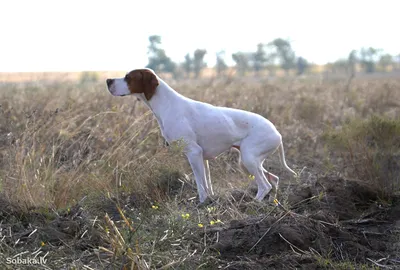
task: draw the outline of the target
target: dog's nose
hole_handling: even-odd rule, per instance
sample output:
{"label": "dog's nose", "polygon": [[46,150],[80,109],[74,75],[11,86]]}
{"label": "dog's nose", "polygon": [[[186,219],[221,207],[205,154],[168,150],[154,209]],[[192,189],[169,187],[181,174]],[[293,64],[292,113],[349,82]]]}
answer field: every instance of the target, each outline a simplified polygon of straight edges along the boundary
{"label": "dog's nose", "polygon": [[107,86],[110,87],[114,81],[113,79],[106,79]]}

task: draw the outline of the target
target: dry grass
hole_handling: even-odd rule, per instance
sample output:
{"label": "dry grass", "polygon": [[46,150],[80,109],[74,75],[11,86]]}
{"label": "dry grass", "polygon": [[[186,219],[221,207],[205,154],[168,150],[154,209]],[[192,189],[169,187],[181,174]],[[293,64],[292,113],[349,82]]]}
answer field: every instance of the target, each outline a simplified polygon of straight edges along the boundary
{"label": "dry grass", "polygon": [[[3,203],[0,207],[0,266],[12,269],[12,265],[4,264],[5,258],[27,251],[31,253],[40,249],[43,255],[48,251],[47,267],[58,268],[64,266],[81,268],[85,265],[98,268],[124,265],[133,269],[215,269],[215,265],[232,269],[249,267],[255,269],[268,259],[269,267],[296,267],[296,263],[306,263],[297,256],[309,258],[307,263],[339,269],[370,267],[380,264],[395,264],[388,259],[377,262],[376,253],[367,254],[372,261],[347,257],[351,250],[324,250],[327,245],[313,246],[292,243],[297,240],[284,231],[276,231],[274,226],[299,222],[308,229],[316,225],[302,219],[325,207],[331,212],[332,220],[318,221],[340,226],[341,214],[334,209],[327,190],[314,187],[320,177],[330,175],[386,185],[393,185],[385,198],[386,210],[397,205],[394,196],[398,190],[399,173],[398,150],[398,129],[382,129],[386,136],[374,137],[377,141],[389,140],[391,167],[376,171],[366,169],[377,164],[383,146],[377,145],[374,151],[363,152],[363,144],[357,144],[357,138],[334,133],[334,130],[355,130],[352,123],[361,123],[373,114],[398,127],[400,112],[400,80],[395,78],[356,78],[348,85],[348,79],[321,80],[314,78],[278,79],[272,81],[233,78],[175,82],[170,83],[176,90],[187,96],[217,105],[234,107],[256,112],[270,119],[283,134],[287,163],[301,174],[299,179],[292,179],[281,167],[276,156],[268,158],[267,167],[280,176],[282,184],[278,197],[282,204],[275,207],[267,202],[262,204],[252,201],[253,183],[237,166],[235,153],[226,153],[210,163],[212,178],[218,196],[209,207],[198,208],[194,183],[191,179],[191,171],[178,145],[164,147],[156,121],[143,105],[132,98],[114,98],[106,90],[102,75],[84,74],[67,80],[60,78],[53,80],[37,78],[30,82],[5,82],[0,84],[0,198]],[[245,221],[250,224],[261,224],[259,229],[261,242],[247,253],[223,254],[224,249],[214,245],[222,242],[217,235],[229,232],[223,228],[240,228],[239,223]],[[268,239],[270,231],[283,237],[271,238],[282,251],[281,255],[257,248],[266,245],[261,239]],[[362,202],[363,211],[376,203],[383,204],[381,197],[371,195],[368,202]],[[326,146],[327,132],[336,138],[331,149]],[[366,215],[355,208],[352,213],[359,216],[347,216],[342,219],[358,218]],[[361,124],[364,137],[371,134],[370,126]],[[361,173],[347,170],[348,159]],[[347,155],[349,147],[359,155]],[[307,209],[308,204],[315,201],[314,208]],[[239,242],[239,249],[247,244]],[[385,250],[392,252],[399,246]],[[283,246],[292,248],[283,252]]]}
{"label": "dry grass", "polygon": [[353,119],[343,125],[340,130],[326,130],[325,137],[332,151],[340,152],[343,163],[341,166],[348,175],[352,177],[366,182],[379,192],[380,197],[385,200],[391,198],[393,194],[400,190],[400,164],[399,160],[400,154],[400,121],[397,119],[388,119],[377,115],[373,115],[365,120]]}

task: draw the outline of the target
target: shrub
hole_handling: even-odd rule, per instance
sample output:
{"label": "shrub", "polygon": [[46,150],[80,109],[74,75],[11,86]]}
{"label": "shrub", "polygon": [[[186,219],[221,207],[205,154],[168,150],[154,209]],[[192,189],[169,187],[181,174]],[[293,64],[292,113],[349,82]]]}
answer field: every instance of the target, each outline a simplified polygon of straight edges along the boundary
{"label": "shrub", "polygon": [[330,129],[326,131],[323,137],[329,148],[333,151],[337,151],[340,155],[346,172],[352,177],[365,181],[377,189],[383,198],[387,198],[400,190],[400,119],[391,119],[386,117],[373,115],[369,119],[365,120],[354,119],[349,121],[339,130],[334,130]]}
{"label": "shrub", "polygon": [[319,101],[315,98],[308,96],[302,96],[299,100],[296,106],[296,112],[295,110],[296,115],[298,118],[308,122],[309,124],[316,123],[320,123],[323,119],[324,112],[324,108]]}

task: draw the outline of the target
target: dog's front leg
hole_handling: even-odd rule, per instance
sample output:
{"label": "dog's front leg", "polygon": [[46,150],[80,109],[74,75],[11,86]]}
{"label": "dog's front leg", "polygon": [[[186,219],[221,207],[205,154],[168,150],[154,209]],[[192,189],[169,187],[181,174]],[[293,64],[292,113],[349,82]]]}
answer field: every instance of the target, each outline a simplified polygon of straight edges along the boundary
{"label": "dog's front leg", "polygon": [[187,146],[186,154],[194,175],[196,183],[199,196],[200,203],[203,203],[207,198],[207,188],[205,170],[203,159],[203,153],[202,149],[199,145],[195,144],[192,144]]}

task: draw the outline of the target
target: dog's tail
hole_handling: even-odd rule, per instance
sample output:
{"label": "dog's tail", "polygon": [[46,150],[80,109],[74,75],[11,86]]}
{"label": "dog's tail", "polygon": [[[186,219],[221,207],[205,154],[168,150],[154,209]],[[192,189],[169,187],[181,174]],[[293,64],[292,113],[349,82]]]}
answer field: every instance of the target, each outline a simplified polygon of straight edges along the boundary
{"label": "dog's tail", "polygon": [[284,150],[283,146],[283,142],[281,142],[278,150],[281,164],[284,168],[294,174],[294,176],[297,176],[297,173],[292,170],[286,163],[285,158]]}

